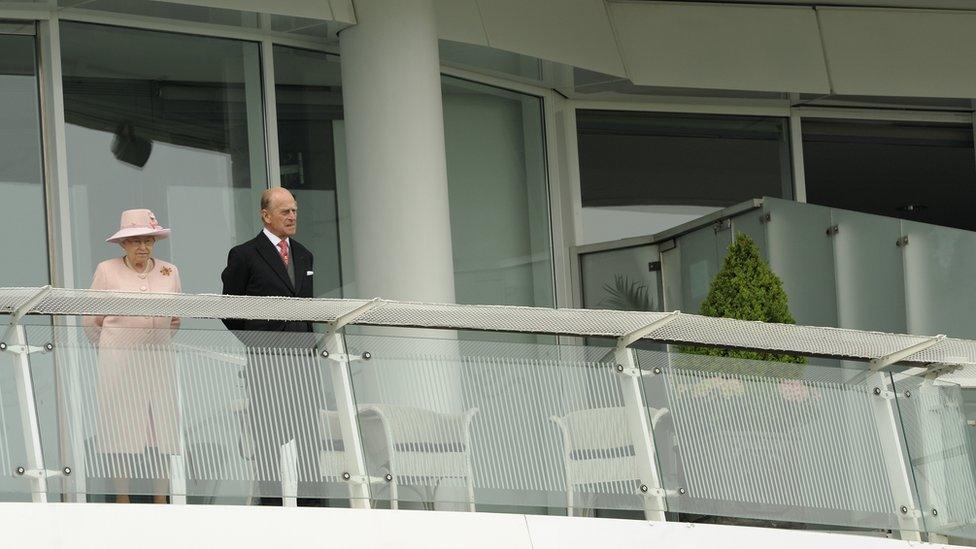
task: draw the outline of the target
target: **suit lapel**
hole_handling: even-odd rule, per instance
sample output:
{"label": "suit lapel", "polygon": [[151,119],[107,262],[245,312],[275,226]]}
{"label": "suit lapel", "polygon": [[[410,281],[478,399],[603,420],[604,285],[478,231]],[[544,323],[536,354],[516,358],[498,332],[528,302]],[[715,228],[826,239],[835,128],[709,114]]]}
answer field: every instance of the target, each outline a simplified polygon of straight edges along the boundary
{"label": "suit lapel", "polygon": [[[284,264],[278,252],[267,237],[261,232],[257,238],[257,248],[259,253],[281,280],[293,295],[297,293],[289,278]],[[296,282],[298,278],[297,268],[296,270]]]}

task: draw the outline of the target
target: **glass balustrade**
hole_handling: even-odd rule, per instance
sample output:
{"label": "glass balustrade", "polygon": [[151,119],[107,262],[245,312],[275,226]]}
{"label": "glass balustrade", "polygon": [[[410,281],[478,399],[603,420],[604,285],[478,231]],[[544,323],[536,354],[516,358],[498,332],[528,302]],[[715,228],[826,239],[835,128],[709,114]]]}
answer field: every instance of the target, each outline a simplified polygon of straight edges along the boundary
{"label": "glass balustrade", "polygon": [[387,328],[346,334],[237,333],[205,330],[116,329],[54,324],[10,327],[0,359],[0,470],[0,498],[9,501],[109,501],[336,506],[564,514],[871,532],[893,531],[910,538],[926,531],[956,540],[976,540],[976,468],[959,386],[935,378],[813,364],[786,364],[654,350],[458,339],[453,332]]}

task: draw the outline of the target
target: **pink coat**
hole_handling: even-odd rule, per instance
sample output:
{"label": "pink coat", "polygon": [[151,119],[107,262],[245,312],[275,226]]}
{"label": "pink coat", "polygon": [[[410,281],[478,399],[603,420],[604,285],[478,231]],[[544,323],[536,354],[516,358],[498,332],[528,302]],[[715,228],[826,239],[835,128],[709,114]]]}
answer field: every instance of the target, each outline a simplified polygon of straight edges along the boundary
{"label": "pink coat", "polygon": [[[97,449],[103,453],[143,453],[146,447],[156,447],[162,453],[179,453],[179,427],[178,384],[175,366],[175,355],[169,347],[171,331],[179,327],[179,318],[106,316],[84,318],[86,330],[98,348],[97,419]],[[138,292],[181,293],[179,272],[173,264],[155,258],[152,272],[140,274],[127,267],[120,257],[99,263],[90,289]]]}

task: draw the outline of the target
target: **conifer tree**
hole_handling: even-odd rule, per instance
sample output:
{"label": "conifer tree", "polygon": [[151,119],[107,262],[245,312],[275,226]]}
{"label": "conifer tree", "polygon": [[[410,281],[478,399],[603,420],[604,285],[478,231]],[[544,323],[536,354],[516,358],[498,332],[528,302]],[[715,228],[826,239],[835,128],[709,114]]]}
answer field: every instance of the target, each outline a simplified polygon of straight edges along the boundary
{"label": "conifer tree", "polygon": [[[762,257],[756,244],[746,234],[736,234],[720,271],[712,282],[707,296],[700,308],[700,315],[777,323],[796,323],[788,308],[788,298],[781,281]],[[766,351],[751,351],[711,347],[685,347],[683,351],[695,354],[763,361],[772,361],[799,364],[806,363],[805,357]],[[794,377],[802,371],[802,366],[785,369],[768,369],[773,373]],[[750,367],[748,373],[758,374],[756,367]]]}

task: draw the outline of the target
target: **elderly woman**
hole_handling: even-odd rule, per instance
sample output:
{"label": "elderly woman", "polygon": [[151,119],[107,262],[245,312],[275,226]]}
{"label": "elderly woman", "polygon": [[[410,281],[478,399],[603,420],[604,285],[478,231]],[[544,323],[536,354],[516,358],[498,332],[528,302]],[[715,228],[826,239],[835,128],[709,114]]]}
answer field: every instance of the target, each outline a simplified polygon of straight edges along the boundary
{"label": "elderly woman", "polygon": [[[180,319],[173,317],[106,316],[85,318],[89,334],[98,347],[98,361],[96,447],[100,454],[144,454],[147,449],[154,449],[161,454],[179,454],[177,386],[174,368],[166,347],[172,331],[179,327]],[[179,273],[174,265],[152,256],[155,241],[169,237],[170,229],[161,227],[150,209],[135,209],[122,212],[120,229],[105,241],[121,245],[124,255],[99,263],[90,289],[115,291],[177,293],[181,292]],[[129,478],[118,478],[115,483],[118,502],[129,502]],[[166,502],[165,486],[156,486],[155,502]]]}

